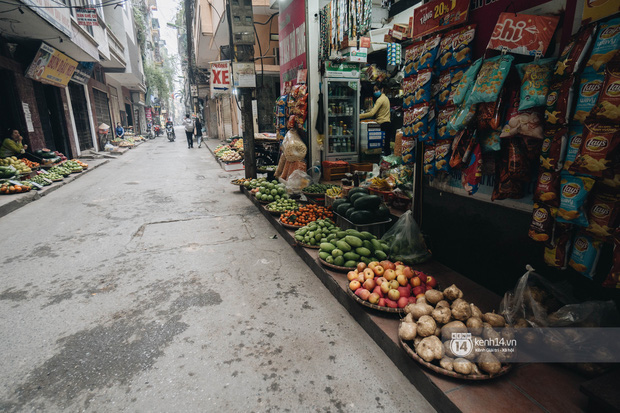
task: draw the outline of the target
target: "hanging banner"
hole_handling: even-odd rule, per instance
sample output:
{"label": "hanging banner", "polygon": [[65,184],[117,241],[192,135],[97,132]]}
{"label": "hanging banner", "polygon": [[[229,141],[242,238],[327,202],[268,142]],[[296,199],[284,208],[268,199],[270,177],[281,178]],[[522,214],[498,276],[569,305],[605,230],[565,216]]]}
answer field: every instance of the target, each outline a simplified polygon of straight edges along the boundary
{"label": "hanging banner", "polygon": [[582,17],[582,24],[587,24],[604,18],[616,13],[620,12],[620,3],[616,0],[584,0],[584,5]]}
{"label": "hanging banner", "polygon": [[230,61],[220,61],[216,62],[211,62],[211,74],[210,78],[211,92],[212,97],[219,94],[226,94],[231,92],[231,78]]}
{"label": "hanging banner", "polygon": [[99,26],[97,14],[96,9],[92,8],[77,8],[76,11],[76,18],[79,25],[88,26]]}
{"label": "hanging banner", "polygon": [[71,79],[76,67],[78,66],[78,62],[70,58],[47,44],[42,43],[33,61],[28,68],[26,72],[26,77],[30,78],[37,81],[59,87],[66,87]]}
{"label": "hanging banner", "polygon": [[470,0],[435,0],[414,9],[412,38],[414,39],[463,23],[467,22]]}
{"label": "hanging banner", "polygon": [[506,48],[509,52],[527,55],[535,55],[539,52],[544,55],[553,37],[554,33],[559,21],[559,17],[552,16],[552,17],[510,13],[501,13],[496,24],[486,49],[502,50]]}
{"label": "hanging banner", "polygon": [[150,107],[146,107],[145,110],[145,114],[147,122],[152,123],[152,114],[151,109]]}
{"label": "hanging banner", "polygon": [[305,0],[282,0],[278,2],[279,4],[279,34],[280,56],[280,81],[282,90],[281,93],[284,93],[284,86],[285,82],[289,82],[296,83],[298,70],[303,69],[307,69],[306,48],[306,25]]}

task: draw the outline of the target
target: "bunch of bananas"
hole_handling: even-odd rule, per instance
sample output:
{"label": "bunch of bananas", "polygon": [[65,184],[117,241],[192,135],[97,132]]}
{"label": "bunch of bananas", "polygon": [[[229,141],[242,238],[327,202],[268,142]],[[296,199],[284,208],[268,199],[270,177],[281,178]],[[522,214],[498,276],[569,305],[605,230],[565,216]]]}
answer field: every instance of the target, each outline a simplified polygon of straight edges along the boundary
{"label": "bunch of bananas", "polygon": [[383,191],[391,191],[392,189],[387,180],[382,178],[377,177],[373,177],[372,179],[371,177],[371,188]]}
{"label": "bunch of bananas", "polygon": [[337,198],[341,197],[341,192],[342,194],[341,187],[334,186],[326,190],[326,195],[327,195],[333,198]]}

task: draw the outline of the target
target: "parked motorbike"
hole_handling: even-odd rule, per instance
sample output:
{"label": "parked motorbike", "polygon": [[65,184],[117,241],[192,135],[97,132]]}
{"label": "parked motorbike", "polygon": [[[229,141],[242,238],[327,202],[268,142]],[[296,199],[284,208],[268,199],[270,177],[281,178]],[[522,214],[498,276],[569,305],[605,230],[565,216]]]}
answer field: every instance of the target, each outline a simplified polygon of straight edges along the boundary
{"label": "parked motorbike", "polygon": [[174,141],[176,136],[175,135],[174,128],[171,126],[173,125],[168,125],[166,128],[167,137],[171,143],[172,142]]}
{"label": "parked motorbike", "polygon": [[159,125],[155,125],[154,128],[155,136],[160,136],[161,134],[161,129]]}

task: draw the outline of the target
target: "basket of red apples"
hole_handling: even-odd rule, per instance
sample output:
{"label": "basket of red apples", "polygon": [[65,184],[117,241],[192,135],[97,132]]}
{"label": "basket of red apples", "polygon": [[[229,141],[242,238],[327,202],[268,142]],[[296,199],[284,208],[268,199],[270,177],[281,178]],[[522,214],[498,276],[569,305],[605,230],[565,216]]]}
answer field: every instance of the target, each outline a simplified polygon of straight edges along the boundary
{"label": "basket of red apples", "polygon": [[380,262],[376,261],[371,262],[367,265],[363,262],[358,263],[356,269],[348,272],[347,277],[349,284],[347,290],[354,299],[363,305],[377,310],[394,313],[403,313],[407,304],[416,303],[417,299],[425,296],[425,292],[437,288],[437,282],[435,278],[422,272],[414,270],[400,262],[393,262],[386,260]]}

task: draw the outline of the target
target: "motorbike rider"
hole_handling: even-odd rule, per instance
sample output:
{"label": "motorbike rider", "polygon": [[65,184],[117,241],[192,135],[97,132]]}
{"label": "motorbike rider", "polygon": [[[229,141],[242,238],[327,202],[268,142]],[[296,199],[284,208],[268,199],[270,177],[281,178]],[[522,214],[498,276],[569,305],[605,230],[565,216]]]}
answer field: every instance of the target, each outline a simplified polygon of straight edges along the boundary
{"label": "motorbike rider", "polygon": [[175,136],[174,128],[174,124],[173,123],[172,118],[168,118],[168,119],[165,125],[166,130],[168,135],[172,135]]}

